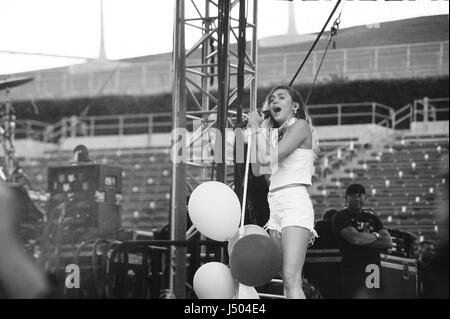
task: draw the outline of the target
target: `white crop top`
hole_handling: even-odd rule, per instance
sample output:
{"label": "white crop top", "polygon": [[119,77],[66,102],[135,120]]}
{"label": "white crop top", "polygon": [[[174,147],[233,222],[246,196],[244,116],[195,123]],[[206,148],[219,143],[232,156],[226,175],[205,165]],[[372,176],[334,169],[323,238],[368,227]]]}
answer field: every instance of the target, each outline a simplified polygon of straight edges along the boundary
{"label": "white crop top", "polygon": [[297,183],[308,185],[312,185],[312,177],[314,168],[313,164],[314,160],[314,154],[313,150],[296,148],[291,154],[275,165],[271,166],[272,172],[270,178],[270,183],[269,190],[272,190],[276,188],[290,184]]}

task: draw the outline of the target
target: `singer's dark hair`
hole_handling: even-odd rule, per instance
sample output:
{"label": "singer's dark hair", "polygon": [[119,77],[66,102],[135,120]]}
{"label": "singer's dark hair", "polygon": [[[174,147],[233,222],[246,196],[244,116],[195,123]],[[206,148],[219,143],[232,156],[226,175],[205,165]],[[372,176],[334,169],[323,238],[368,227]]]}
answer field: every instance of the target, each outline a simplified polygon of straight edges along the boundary
{"label": "singer's dark hair", "polygon": [[[265,108],[270,109],[269,102],[270,98],[276,90],[282,89],[288,92],[291,97],[293,102],[298,104],[299,106],[294,115],[296,118],[306,120],[311,128],[313,149],[315,155],[315,159],[319,158],[318,157],[319,149],[319,141],[314,129],[311,117],[309,116],[302,98],[299,92],[291,87],[286,85],[277,85],[271,89],[267,95],[264,101]],[[274,120],[270,114],[269,121],[269,127],[277,128],[281,125]]]}
{"label": "singer's dark hair", "polygon": [[[265,103],[269,108],[269,100],[270,98],[276,90],[282,89],[287,91],[291,97],[293,101],[299,104],[299,107],[295,113],[295,117],[299,119],[303,119],[307,121],[311,126],[312,124],[310,117],[307,114],[305,110],[305,106],[299,92],[291,87],[286,85],[277,85],[270,90],[265,99]],[[279,127],[279,124],[270,117],[270,122],[271,120],[272,127],[276,128]]]}

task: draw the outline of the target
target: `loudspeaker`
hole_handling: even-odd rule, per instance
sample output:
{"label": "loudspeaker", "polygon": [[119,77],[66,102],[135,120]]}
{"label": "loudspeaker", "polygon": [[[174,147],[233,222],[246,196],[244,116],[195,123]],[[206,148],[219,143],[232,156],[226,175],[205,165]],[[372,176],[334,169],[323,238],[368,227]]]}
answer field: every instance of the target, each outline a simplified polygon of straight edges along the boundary
{"label": "loudspeaker", "polygon": [[98,164],[78,163],[70,166],[48,167],[48,190],[50,197],[48,204],[48,218],[50,223],[54,223],[63,230],[64,242],[75,242],[113,233],[119,230],[121,223],[120,205],[122,182],[122,168]]}

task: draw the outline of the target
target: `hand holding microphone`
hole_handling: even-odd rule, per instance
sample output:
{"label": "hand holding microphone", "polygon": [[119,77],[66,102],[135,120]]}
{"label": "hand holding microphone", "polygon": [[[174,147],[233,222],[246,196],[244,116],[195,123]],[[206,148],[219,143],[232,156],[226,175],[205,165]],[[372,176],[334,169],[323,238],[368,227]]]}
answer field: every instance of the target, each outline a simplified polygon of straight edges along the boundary
{"label": "hand holding microphone", "polygon": [[263,120],[264,120],[270,117],[270,113],[269,109],[264,111],[258,111],[252,112],[247,115],[247,119],[245,120],[240,124],[238,124],[238,127],[247,127],[249,123],[251,127],[255,126],[259,127]]}

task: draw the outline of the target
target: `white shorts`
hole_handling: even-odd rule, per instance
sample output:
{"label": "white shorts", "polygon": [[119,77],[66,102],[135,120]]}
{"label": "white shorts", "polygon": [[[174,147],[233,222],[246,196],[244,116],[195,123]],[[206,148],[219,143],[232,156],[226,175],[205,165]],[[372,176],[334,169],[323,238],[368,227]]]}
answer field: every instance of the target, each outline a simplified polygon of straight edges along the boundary
{"label": "white shorts", "polygon": [[310,231],[310,243],[313,243],[317,235],[316,231],[314,229],[314,213],[313,206],[306,188],[305,186],[297,186],[293,187],[287,188],[274,192],[269,192],[267,196],[270,210],[270,217],[265,228],[275,230],[281,234],[282,229],[289,226],[297,226],[305,228]]}

